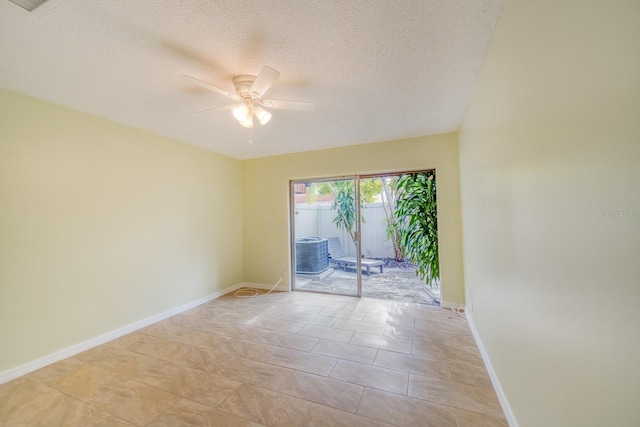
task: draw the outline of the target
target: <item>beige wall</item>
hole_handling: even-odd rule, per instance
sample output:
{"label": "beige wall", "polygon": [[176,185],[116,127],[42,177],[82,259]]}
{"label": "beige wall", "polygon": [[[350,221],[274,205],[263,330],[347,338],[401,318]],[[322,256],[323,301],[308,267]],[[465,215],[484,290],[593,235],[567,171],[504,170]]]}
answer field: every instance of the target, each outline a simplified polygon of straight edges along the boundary
{"label": "beige wall", "polygon": [[242,281],[241,165],[238,161],[8,91],[0,91],[0,372],[213,293]]}
{"label": "beige wall", "polygon": [[473,307],[471,315],[520,426],[640,426],[640,309],[640,47],[640,1],[581,1],[537,2],[508,0],[460,132],[461,191],[467,304]]}
{"label": "beige wall", "polygon": [[464,299],[461,250],[458,158],[456,134],[439,135],[310,152],[243,161],[244,239],[244,281],[267,284],[275,283],[283,269],[289,274],[289,213],[288,208],[289,180],[303,178],[326,177],[355,174],[436,168],[438,181],[438,195],[441,274],[444,301],[461,303]]}

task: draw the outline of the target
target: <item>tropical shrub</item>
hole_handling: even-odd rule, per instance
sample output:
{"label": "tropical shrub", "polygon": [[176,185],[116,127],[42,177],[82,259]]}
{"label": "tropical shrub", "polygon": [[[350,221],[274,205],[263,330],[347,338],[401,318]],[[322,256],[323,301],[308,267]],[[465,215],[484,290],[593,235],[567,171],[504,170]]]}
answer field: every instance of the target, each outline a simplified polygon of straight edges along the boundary
{"label": "tropical shrub", "polygon": [[[331,209],[337,212],[333,222],[337,228],[345,230],[348,232],[355,246],[356,243],[355,236],[354,236],[356,216],[355,189],[354,181],[350,180],[336,181],[331,183],[331,190],[333,197]],[[362,223],[365,219],[361,217]]]}
{"label": "tropical shrub", "polygon": [[431,288],[439,281],[439,264],[436,191],[436,184],[434,171],[402,175],[397,182],[398,194],[395,213],[396,217],[395,225],[400,235],[399,243],[405,256],[417,266],[416,274]]}

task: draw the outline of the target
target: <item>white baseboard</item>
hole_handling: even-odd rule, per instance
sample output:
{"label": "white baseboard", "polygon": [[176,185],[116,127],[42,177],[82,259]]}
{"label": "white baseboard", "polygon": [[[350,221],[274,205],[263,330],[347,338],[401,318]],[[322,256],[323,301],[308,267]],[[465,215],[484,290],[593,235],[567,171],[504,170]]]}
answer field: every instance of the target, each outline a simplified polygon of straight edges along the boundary
{"label": "white baseboard", "polygon": [[483,344],[478,333],[470,313],[467,310],[465,313],[468,323],[478,347],[496,393],[504,413],[506,419],[510,427],[518,427],[518,424],[509,404],[506,396],[503,390]]}
{"label": "white baseboard", "polygon": [[8,370],[0,372],[0,384],[2,384],[46,366],[54,363],[115,339],[128,334],[162,320],[185,311],[214,299],[245,286],[242,282],[238,284],[166,311],[141,320],[74,345]]}
{"label": "white baseboard", "polygon": [[450,309],[455,306],[462,305],[459,303],[455,302],[445,301],[441,299],[440,306],[445,309]]}

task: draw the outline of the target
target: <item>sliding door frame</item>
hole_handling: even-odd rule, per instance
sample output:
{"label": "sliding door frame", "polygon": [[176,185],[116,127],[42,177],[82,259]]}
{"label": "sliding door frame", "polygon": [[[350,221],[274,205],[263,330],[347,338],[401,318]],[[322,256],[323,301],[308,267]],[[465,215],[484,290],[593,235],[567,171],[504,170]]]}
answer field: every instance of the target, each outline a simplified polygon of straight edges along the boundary
{"label": "sliding door frame", "polygon": [[359,174],[330,177],[299,179],[290,180],[289,197],[289,204],[290,210],[289,215],[290,221],[290,265],[291,289],[303,292],[319,292],[315,291],[302,289],[297,289],[295,285],[296,277],[296,251],[295,214],[296,210],[295,193],[295,183],[309,182],[318,183],[345,180],[354,180],[354,187],[356,211],[355,213],[356,217],[354,234],[357,263],[356,268],[356,284],[357,290],[356,294],[346,294],[331,292],[320,292],[336,295],[362,297],[362,276],[361,253],[361,241],[360,178]]}
{"label": "sliding door frame", "polygon": [[[427,172],[433,172],[437,177],[437,168],[433,167],[431,168],[421,168],[406,170],[355,174],[330,177],[308,178],[291,179],[289,192],[290,244],[290,264],[291,290],[295,290],[303,292],[317,292],[338,295],[362,297],[362,246],[361,237],[362,235],[361,206],[360,202],[361,198],[360,189],[361,179],[377,178]],[[299,289],[295,288],[296,265],[295,258],[296,251],[295,244],[296,237],[295,230],[295,200],[294,185],[297,183],[303,183],[311,182],[318,183],[343,180],[354,179],[355,189],[356,216],[354,236],[356,241],[355,241],[357,264],[356,268],[357,276],[357,295]]]}

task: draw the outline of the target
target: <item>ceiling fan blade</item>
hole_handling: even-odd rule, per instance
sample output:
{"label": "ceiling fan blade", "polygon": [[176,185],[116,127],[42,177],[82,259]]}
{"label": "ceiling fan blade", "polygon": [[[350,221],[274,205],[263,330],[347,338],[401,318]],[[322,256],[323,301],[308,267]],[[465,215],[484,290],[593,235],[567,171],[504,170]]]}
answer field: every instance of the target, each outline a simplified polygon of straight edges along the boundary
{"label": "ceiling fan blade", "polygon": [[259,98],[263,96],[280,76],[280,72],[272,68],[267,66],[263,66],[252,86],[251,85],[250,94],[255,98]]}
{"label": "ceiling fan blade", "polygon": [[234,93],[230,92],[204,81],[188,75],[179,76],[184,80],[192,82],[211,90],[212,90],[228,97],[235,100],[239,100],[239,97]]}
{"label": "ceiling fan blade", "polygon": [[234,106],[239,105],[236,103],[232,103],[228,104],[216,107],[209,108],[197,111],[196,113],[199,114],[203,114],[215,111],[229,110],[233,108]]}
{"label": "ceiling fan blade", "polygon": [[261,105],[268,108],[283,109],[302,111],[312,111],[315,105],[311,102],[298,101],[284,100],[268,99],[261,102]]}

